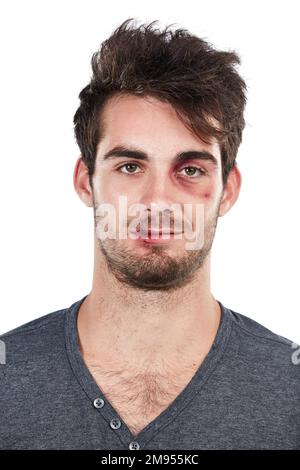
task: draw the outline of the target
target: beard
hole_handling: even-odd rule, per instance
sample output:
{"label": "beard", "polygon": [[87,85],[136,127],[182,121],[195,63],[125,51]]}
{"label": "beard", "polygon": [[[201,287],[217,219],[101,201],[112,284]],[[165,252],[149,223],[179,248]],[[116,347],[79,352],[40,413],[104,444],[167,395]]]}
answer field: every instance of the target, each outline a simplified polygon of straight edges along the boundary
{"label": "beard", "polygon": [[[171,255],[167,253],[163,245],[148,245],[149,253],[145,254],[139,254],[128,246],[124,246],[124,242],[117,239],[108,239],[102,240],[97,237],[100,249],[106,263],[107,268],[115,277],[120,282],[134,288],[145,291],[173,291],[186,285],[194,279],[195,274],[203,265],[211,249],[218,221],[219,203],[217,209],[204,228],[204,242],[201,249],[193,250],[183,250],[183,255]],[[94,201],[94,212],[95,230],[96,228],[96,206]]]}

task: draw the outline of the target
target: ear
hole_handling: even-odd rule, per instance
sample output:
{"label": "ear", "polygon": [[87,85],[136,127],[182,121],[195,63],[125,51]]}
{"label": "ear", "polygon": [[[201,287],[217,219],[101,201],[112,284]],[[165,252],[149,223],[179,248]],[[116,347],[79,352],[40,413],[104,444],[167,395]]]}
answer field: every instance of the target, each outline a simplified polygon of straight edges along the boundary
{"label": "ear", "polygon": [[83,161],[81,155],[76,162],[73,177],[73,181],[74,187],[79,197],[85,205],[89,207],[93,207],[93,196],[89,181],[88,172],[87,167]]}
{"label": "ear", "polygon": [[223,194],[219,208],[219,216],[225,215],[231,208],[234,204],[238,198],[241,186],[242,179],[241,174],[236,163],[229,173],[225,188],[223,190]]}

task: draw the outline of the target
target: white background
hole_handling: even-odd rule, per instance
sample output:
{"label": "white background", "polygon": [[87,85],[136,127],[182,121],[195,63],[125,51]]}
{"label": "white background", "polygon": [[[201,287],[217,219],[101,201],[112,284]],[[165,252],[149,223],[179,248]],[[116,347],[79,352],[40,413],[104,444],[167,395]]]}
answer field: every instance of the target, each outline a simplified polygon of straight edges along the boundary
{"label": "white background", "polygon": [[220,49],[233,49],[241,56],[242,64],[239,70],[248,84],[247,125],[237,159],[243,179],[239,200],[225,217],[220,218],[212,253],[212,293],[226,306],[256,320],[275,332],[300,343],[300,311],[298,298],[300,257],[298,211],[300,198],[299,129],[300,92],[299,55],[300,35],[296,1],[266,1],[258,3],[242,1],[134,1],[118,2],[88,1],[11,1],[1,2],[0,20],[1,68],[1,128],[1,302],[0,333],[52,311],[67,307],[90,291],[93,265],[93,212],[81,203],[73,187],[73,168],[79,153],[73,134],[73,116],[79,103],[78,94],[91,78],[90,59],[92,54],[117,26],[127,18],[134,17],[138,24],[158,19],[160,27],[172,23],[206,39]]}

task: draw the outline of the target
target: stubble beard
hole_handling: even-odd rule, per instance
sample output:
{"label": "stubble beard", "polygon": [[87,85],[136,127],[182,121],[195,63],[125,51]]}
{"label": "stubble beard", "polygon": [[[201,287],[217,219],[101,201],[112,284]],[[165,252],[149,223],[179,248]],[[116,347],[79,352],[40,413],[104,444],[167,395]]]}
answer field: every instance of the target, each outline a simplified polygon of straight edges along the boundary
{"label": "stubble beard", "polygon": [[[218,207],[204,228],[204,241],[201,249],[193,250],[183,250],[183,254],[179,256],[171,256],[165,249],[163,245],[148,245],[149,253],[143,254],[138,254],[132,249],[125,245],[126,241],[122,240],[106,238],[105,240],[97,239],[99,247],[104,258],[108,269],[118,281],[130,287],[146,291],[169,291],[176,290],[186,285],[192,281],[196,273],[203,265],[211,249],[214,238],[218,220],[219,204]],[[96,211],[97,207],[94,201],[94,211],[95,231],[96,229]]]}

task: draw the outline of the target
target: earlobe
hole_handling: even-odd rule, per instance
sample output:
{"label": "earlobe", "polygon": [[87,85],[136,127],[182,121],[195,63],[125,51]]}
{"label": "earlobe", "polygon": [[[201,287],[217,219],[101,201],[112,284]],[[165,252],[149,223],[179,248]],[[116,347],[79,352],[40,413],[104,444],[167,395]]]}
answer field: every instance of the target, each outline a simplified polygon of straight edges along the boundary
{"label": "earlobe", "polygon": [[82,201],[88,207],[93,207],[92,195],[91,197],[91,195],[86,193],[87,192],[82,192],[79,196]]}
{"label": "earlobe", "polygon": [[222,199],[222,201],[219,208],[219,216],[221,217],[225,215],[229,210],[230,208],[230,204],[227,198],[226,193],[225,195]]}
{"label": "earlobe", "polygon": [[223,192],[222,200],[219,207],[219,216],[225,215],[231,208],[235,203],[238,198],[241,185],[241,174],[239,170],[236,165],[235,165],[230,172],[227,179],[226,186]]}
{"label": "earlobe", "polygon": [[75,166],[73,176],[73,181],[74,187],[79,197],[84,204],[88,207],[93,207],[93,196],[89,181],[88,170],[81,156],[77,160]]}

